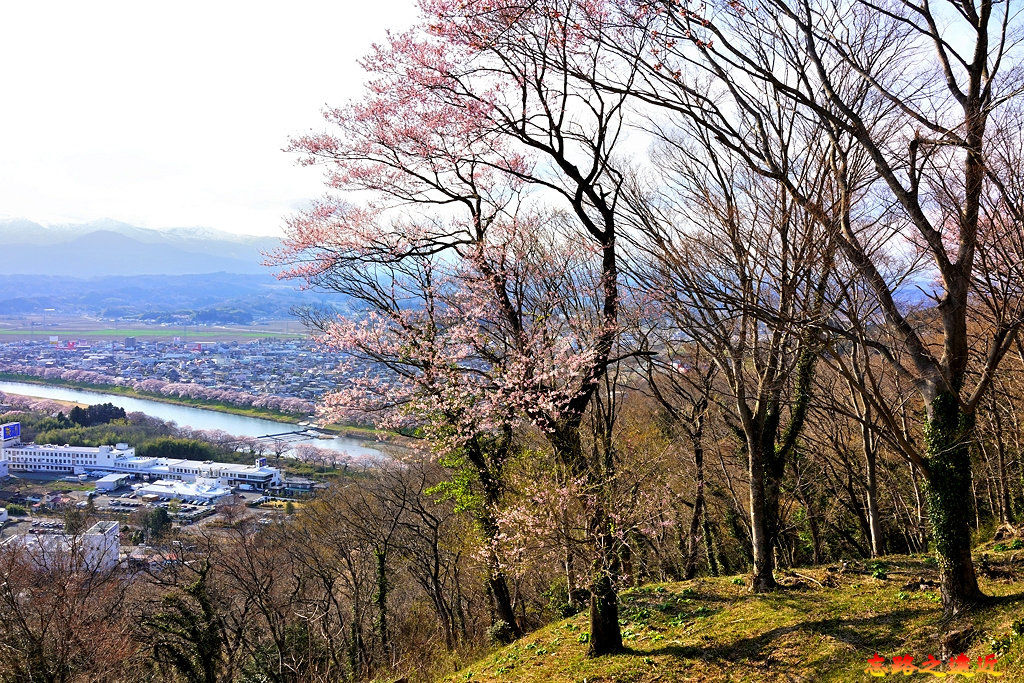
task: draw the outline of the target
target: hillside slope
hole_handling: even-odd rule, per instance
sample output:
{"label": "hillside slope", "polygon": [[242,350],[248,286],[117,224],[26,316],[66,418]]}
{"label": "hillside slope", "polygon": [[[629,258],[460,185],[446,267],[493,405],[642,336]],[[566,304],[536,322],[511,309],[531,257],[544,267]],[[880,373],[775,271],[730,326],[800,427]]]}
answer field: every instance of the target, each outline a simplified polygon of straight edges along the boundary
{"label": "hillside slope", "polygon": [[[994,551],[989,547],[981,587],[994,598],[991,605],[951,622],[943,621],[938,589],[926,583],[937,578],[932,562],[924,558],[888,557],[879,563],[854,563],[782,573],[788,588],[770,595],[750,595],[740,577],[705,578],[688,582],[645,586],[622,594],[622,618],[627,654],[589,660],[584,657],[587,628],[585,615],[554,623],[450,676],[447,681],[583,682],[616,681],[635,683],[678,681],[878,681],[864,672],[876,651],[891,665],[893,656],[914,655],[913,664],[921,664],[930,653],[941,660],[943,639],[972,657],[973,680],[1024,681],[1024,549]],[[979,673],[977,657],[997,652],[999,677]],[[934,677],[919,672],[912,680],[930,680]],[[909,680],[900,674],[889,674],[889,680]]]}

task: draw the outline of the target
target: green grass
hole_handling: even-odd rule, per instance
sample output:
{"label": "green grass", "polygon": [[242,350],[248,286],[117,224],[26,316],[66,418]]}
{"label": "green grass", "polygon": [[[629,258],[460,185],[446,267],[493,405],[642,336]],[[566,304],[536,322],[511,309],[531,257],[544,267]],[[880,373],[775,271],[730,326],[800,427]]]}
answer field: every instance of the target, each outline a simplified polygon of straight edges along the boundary
{"label": "green grass", "polygon": [[[754,595],[728,577],[706,578],[687,582],[650,585],[621,593],[621,620],[627,653],[593,659],[585,658],[588,623],[585,614],[551,624],[449,676],[445,681],[518,682],[605,682],[652,683],[659,681],[877,681],[863,671],[875,652],[888,659],[910,653],[918,664],[930,654],[941,660],[940,639],[945,630],[970,624],[980,634],[965,652],[975,660],[999,647],[1002,653],[995,668],[1006,675],[998,678],[979,675],[974,680],[1024,681],[1024,636],[1015,635],[1013,623],[1024,615],[1024,578],[1021,574],[1021,554],[996,553],[990,565],[1002,571],[1018,571],[1014,579],[982,579],[982,588],[994,598],[991,604],[953,622],[945,623],[937,590],[903,590],[903,586],[919,577],[935,579],[935,570],[921,557],[886,557],[887,578],[873,577],[867,567],[800,569],[801,576],[779,572],[789,587],[766,595]],[[900,674],[890,674],[889,680],[908,680]],[[931,679],[921,673],[914,680]]]}
{"label": "green grass", "polygon": [[105,338],[129,336],[142,337],[181,337],[185,339],[242,338],[295,338],[307,336],[301,333],[269,332],[242,330],[194,330],[184,331],[180,328],[115,328],[100,329],[40,328],[18,329],[0,328],[0,336],[48,336]]}

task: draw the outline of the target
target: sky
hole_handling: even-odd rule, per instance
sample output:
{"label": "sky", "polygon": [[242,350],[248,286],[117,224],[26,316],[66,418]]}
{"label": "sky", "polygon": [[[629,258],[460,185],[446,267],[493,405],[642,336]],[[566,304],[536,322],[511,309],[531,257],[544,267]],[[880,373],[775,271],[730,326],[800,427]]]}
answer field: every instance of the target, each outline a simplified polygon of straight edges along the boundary
{"label": "sky", "polygon": [[202,226],[241,234],[278,235],[286,215],[323,192],[319,170],[295,166],[293,158],[282,151],[290,135],[321,127],[324,104],[339,105],[361,94],[363,77],[357,62],[388,28],[400,29],[415,21],[414,0],[290,0],[283,2],[220,0],[161,2],[154,0],[47,0],[0,3],[0,195],[0,218],[26,218],[45,224],[74,223],[109,218],[151,228]]}

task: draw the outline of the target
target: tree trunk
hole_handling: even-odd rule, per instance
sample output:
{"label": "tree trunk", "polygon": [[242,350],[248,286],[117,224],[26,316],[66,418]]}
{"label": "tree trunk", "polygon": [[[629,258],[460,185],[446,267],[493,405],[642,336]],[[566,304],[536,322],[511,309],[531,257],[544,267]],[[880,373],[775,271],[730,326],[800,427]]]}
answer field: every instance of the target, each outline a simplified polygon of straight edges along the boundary
{"label": "tree trunk", "polygon": [[765,463],[760,443],[752,438],[748,443],[750,486],[751,543],[753,559],[752,590],[756,592],[768,591],[778,587],[773,575],[774,566],[773,543],[769,528],[770,522],[767,507],[769,503],[767,499]]}
{"label": "tree trunk", "polygon": [[1012,524],[1014,520],[1014,516],[1010,493],[1010,481],[1008,477],[1006,461],[1007,457],[1001,417],[998,406],[993,399],[993,416],[995,423],[995,432],[997,451],[997,461],[1000,495],[1000,503],[1003,521]]}
{"label": "tree trunk", "polygon": [[910,463],[911,479],[915,495],[916,515],[916,524],[915,535],[918,539],[920,546],[924,552],[928,552],[928,539],[927,535],[924,531],[924,505],[918,480],[918,468],[912,463]]}
{"label": "tree trunk", "polygon": [[[489,545],[493,546],[498,533],[497,525],[494,520],[493,512],[498,506],[501,494],[500,487],[500,464],[489,463],[483,449],[475,441],[473,447],[467,450],[468,459],[475,466],[484,494],[484,505],[478,516],[478,522]],[[523,633],[516,619],[506,578],[499,565],[494,549],[488,551],[487,565],[488,569],[487,587],[493,601],[494,619],[507,623],[507,629],[494,629],[499,641],[507,644],[521,637]]]}
{"label": "tree trunk", "polygon": [[866,465],[866,485],[867,513],[870,532],[871,556],[875,558],[884,554],[882,532],[878,506],[876,461],[877,455],[872,431],[869,423],[866,421],[861,424],[862,434],[862,441]]}
{"label": "tree trunk", "polygon": [[495,633],[499,642],[508,643],[522,637],[522,630],[518,624],[515,615],[511,595],[505,575],[497,566],[497,562],[492,559],[489,563],[488,587],[494,601],[495,617],[496,621],[502,621],[507,625],[507,629],[496,629]]}
{"label": "tree trunk", "polygon": [[698,549],[701,536],[701,522],[704,517],[705,496],[704,489],[703,451],[701,440],[701,429],[693,437],[694,460],[696,484],[693,511],[686,546],[686,555],[682,574],[685,580],[693,579],[696,575],[697,567]]}
{"label": "tree trunk", "polygon": [[[594,657],[621,651],[622,647],[621,629],[618,619],[618,600],[616,584],[620,573],[620,560],[612,530],[612,524],[606,513],[602,477],[596,471],[598,462],[587,463],[583,451],[577,424],[560,430],[549,438],[558,456],[572,477],[586,480],[597,501],[591,514],[588,526],[588,536],[595,549],[593,572],[590,588],[590,636],[588,656]],[[605,462],[605,469],[609,467],[611,463]]]}
{"label": "tree trunk", "polygon": [[951,615],[960,613],[983,600],[985,595],[979,589],[971,555],[970,510],[966,503],[970,500],[971,469],[969,451],[969,438],[973,432],[973,417],[962,412],[957,397],[949,392],[942,392],[929,402],[926,430],[928,480],[928,496],[934,543],[939,566],[944,611]]}
{"label": "tree trunk", "polygon": [[[618,601],[614,581],[618,573],[616,554],[613,550],[613,539],[610,533],[597,531],[597,535],[601,548],[595,568],[595,574],[591,588],[589,622],[590,620],[590,638],[587,656],[594,657],[621,652],[623,648],[622,638],[618,615]],[[601,510],[595,514],[595,524],[605,529],[609,529],[609,522]]]}
{"label": "tree trunk", "polygon": [[820,530],[817,516],[813,508],[811,498],[808,494],[801,493],[801,502],[804,507],[811,534],[812,544],[812,562],[816,565],[821,564],[823,560],[822,544]]}
{"label": "tree trunk", "polygon": [[[493,551],[489,549],[487,563],[488,572],[487,581],[487,587],[493,601],[495,626],[497,621],[503,621],[508,627],[493,630],[498,641],[507,644],[523,636],[523,632],[516,619],[507,580]],[[497,535],[497,527],[489,513],[493,506],[489,504],[484,512],[480,515],[479,522],[489,543],[493,543]]]}
{"label": "tree trunk", "polygon": [[725,557],[720,555],[719,545],[715,542],[711,527],[710,520],[707,514],[707,507],[705,504],[705,512],[702,518],[702,525],[703,538],[707,555],[709,567],[712,576],[719,576],[723,571],[727,573],[728,569],[727,561]]}
{"label": "tree trunk", "polygon": [[386,551],[382,550],[375,551],[376,559],[376,581],[377,589],[374,598],[378,613],[377,624],[378,636],[383,650],[387,653],[389,641],[388,636],[387,603],[389,587],[387,574]]}
{"label": "tree trunk", "polygon": [[[981,454],[986,474],[984,478],[985,490],[988,501],[988,513],[985,517],[994,519],[999,512],[997,504],[998,495],[993,496],[993,482],[996,477],[988,451],[983,441],[978,444],[978,450]],[[971,471],[972,479],[972,491],[974,494],[975,516],[977,520],[975,529],[980,528],[980,512],[978,508],[978,501],[976,489],[976,480],[973,467]],[[999,521],[1003,521],[1001,516]]]}

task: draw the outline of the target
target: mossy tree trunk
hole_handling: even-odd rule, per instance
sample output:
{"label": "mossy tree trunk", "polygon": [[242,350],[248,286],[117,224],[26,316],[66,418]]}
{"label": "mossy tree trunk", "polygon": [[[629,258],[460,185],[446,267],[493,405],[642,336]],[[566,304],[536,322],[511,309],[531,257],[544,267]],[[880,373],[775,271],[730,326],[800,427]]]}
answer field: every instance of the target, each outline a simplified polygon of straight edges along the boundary
{"label": "mossy tree trunk", "polygon": [[974,431],[974,416],[963,413],[957,396],[949,392],[942,392],[929,402],[926,429],[926,462],[928,469],[928,500],[935,550],[939,566],[944,610],[947,614],[957,614],[980,602],[984,597],[979,587],[971,556],[970,507],[971,493],[970,489],[971,475],[969,443]]}

